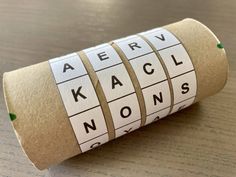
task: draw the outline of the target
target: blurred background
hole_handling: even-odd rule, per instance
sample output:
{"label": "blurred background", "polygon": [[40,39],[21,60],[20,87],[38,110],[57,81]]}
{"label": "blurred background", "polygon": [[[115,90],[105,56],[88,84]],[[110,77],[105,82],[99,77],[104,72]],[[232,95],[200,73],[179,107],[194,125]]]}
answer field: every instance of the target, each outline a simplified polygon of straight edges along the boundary
{"label": "blurred background", "polygon": [[[214,32],[224,45],[229,59],[230,65],[229,81],[225,88],[220,94],[171,117],[176,119],[166,118],[155,125],[151,125],[119,139],[117,144],[111,142],[97,150],[87,153],[80,158],[74,158],[48,170],[40,171],[34,168],[24,155],[17,141],[10,123],[3,98],[2,85],[0,91],[0,177],[14,177],[71,176],[129,176],[129,171],[136,175],[169,177],[170,176],[232,176],[236,176],[236,132],[232,128],[236,126],[236,122],[233,118],[236,114],[234,107],[236,103],[235,97],[236,89],[236,52],[235,48],[236,40],[236,1],[232,0],[225,1],[219,0],[190,0],[167,0],[163,1],[151,0],[62,0],[55,1],[51,0],[32,1],[21,0],[0,0],[0,70],[1,80],[3,72],[9,71],[40,62],[59,56],[84,49],[101,43],[161,26],[187,18],[193,18],[205,24]],[[127,148],[132,145],[143,146],[138,141],[147,138],[150,142],[155,138],[158,143],[153,148],[162,149],[162,156],[156,156],[157,160],[150,169],[145,171],[145,164],[133,166],[133,162],[125,162],[125,156],[118,160],[113,159],[104,163],[102,152],[111,149]],[[206,138],[206,145],[193,142],[200,132],[218,134],[213,138],[207,139],[207,135],[201,135],[201,139]],[[220,113],[226,116],[213,124],[210,119]],[[196,132],[189,135],[186,141],[181,139],[185,132],[191,132],[193,128]],[[189,121],[185,115],[194,115],[196,117]],[[114,161],[114,167],[106,167],[109,163]],[[94,155],[94,162],[86,161],[87,157],[91,159]],[[116,172],[116,162],[125,166],[120,165]],[[174,136],[179,129],[179,139]],[[222,98],[226,98],[227,102],[222,103]],[[173,158],[169,160],[168,151]],[[104,166],[98,165],[101,160]],[[190,148],[188,142],[193,144]],[[79,163],[84,160],[84,164]],[[177,150],[172,152],[178,146]]]}

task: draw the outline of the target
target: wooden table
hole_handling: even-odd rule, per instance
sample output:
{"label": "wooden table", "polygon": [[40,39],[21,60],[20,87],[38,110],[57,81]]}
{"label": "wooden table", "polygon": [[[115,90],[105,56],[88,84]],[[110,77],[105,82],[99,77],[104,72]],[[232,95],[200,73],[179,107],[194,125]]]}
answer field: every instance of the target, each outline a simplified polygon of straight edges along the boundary
{"label": "wooden table", "polygon": [[225,88],[218,94],[202,101],[182,111],[116,140],[110,142],[85,154],[75,157],[47,170],[41,171],[34,168],[24,155],[16,139],[8,117],[2,94],[2,85],[0,92],[0,177],[19,177],[50,176],[54,177],[97,176],[116,176],[120,177],[131,176],[157,176],[168,177],[173,176],[220,177],[229,177],[236,176],[236,64],[236,52],[235,48],[236,40],[235,34],[236,30],[236,4],[234,0],[224,1],[220,0],[204,1],[152,1],[134,0],[126,1],[102,0],[94,1],[90,0],[44,1],[34,1],[0,0],[0,68],[1,78],[3,72],[12,70],[46,60],[51,58],[83,49],[100,43],[160,26],[189,17],[196,18],[211,28],[223,42],[229,58],[230,70],[228,82]]}

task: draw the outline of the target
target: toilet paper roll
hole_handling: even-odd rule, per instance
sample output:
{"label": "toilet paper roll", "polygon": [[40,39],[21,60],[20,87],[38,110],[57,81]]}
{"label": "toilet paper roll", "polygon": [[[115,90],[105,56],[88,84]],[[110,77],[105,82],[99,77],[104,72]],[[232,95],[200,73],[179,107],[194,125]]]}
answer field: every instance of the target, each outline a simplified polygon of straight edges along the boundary
{"label": "toilet paper roll", "polygon": [[220,42],[208,28],[196,20],[190,19],[184,19],[182,21],[110,42],[34,65],[5,73],[3,79],[4,96],[16,135],[23,150],[28,157],[37,168],[43,169],[100,145],[162,118],[220,91],[224,86],[227,80],[228,66],[225,50]]}

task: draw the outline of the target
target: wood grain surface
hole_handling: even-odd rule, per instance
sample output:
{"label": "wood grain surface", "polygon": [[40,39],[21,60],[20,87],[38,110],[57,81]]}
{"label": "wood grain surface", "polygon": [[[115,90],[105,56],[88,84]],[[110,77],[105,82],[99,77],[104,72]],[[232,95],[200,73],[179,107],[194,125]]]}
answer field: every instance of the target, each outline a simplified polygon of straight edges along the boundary
{"label": "wood grain surface", "polygon": [[209,177],[236,177],[236,59],[236,52],[235,48],[236,40],[235,34],[236,30],[236,2],[232,0],[225,1],[219,0],[205,1],[201,0],[197,1],[191,0],[173,1],[167,0],[163,1],[123,0],[118,1],[112,0],[60,0],[56,1],[48,0],[41,1],[11,0],[0,0],[0,66],[1,80],[4,72],[37,63],[58,56],[76,51],[118,38],[174,22],[187,17],[194,18],[202,22],[215,32],[224,45],[229,59],[230,69],[228,82],[225,88],[219,93],[200,102],[182,111],[136,131],[88,152],[68,160],[47,170],[41,171],[34,168],[24,155],[18,143],[10,123],[3,98],[2,85],[0,91],[0,177],[6,177],[76,177],[103,176],[118,177],[135,176],[180,177],[184,176]]}

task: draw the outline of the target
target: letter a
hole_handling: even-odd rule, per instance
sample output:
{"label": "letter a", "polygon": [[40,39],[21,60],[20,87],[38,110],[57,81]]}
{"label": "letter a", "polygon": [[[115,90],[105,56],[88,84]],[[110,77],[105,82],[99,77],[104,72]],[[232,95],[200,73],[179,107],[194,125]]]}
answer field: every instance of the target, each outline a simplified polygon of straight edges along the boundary
{"label": "letter a", "polygon": [[120,80],[117,80],[119,79],[115,76],[113,74],[111,78],[112,80],[112,89],[116,88],[115,87],[116,84],[117,86],[117,84],[121,86],[123,86],[123,85]]}
{"label": "letter a", "polygon": [[74,70],[74,68],[70,65],[67,63],[65,63],[63,69],[63,73],[64,73],[69,69]]}

